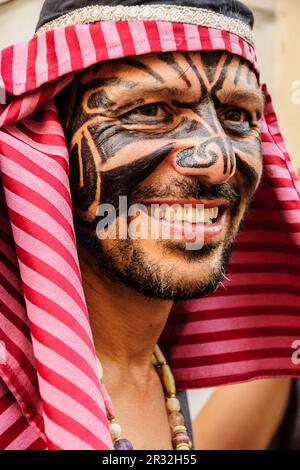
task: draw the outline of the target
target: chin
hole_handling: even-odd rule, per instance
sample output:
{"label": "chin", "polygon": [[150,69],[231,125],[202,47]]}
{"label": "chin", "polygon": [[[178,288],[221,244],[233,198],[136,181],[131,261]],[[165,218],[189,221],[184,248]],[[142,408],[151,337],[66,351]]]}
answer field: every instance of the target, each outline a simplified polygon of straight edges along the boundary
{"label": "chin", "polygon": [[154,246],[131,240],[120,240],[114,242],[110,247],[102,245],[101,249],[98,255],[101,271],[111,280],[121,283],[150,298],[170,300],[184,300],[203,297],[209,295],[215,290],[225,274],[231,249],[231,244],[224,242],[214,245],[206,245],[199,251],[186,251],[184,243],[171,241],[156,242]]}

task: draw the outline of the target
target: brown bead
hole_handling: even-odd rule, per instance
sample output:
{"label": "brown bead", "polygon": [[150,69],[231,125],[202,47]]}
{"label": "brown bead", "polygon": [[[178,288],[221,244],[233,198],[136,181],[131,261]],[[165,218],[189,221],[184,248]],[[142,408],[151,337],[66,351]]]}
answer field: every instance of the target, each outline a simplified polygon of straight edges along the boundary
{"label": "brown bead", "polygon": [[169,397],[177,395],[176,394],[176,387],[174,377],[170,368],[169,365],[165,364],[161,366],[161,370],[163,381],[167,394]]}
{"label": "brown bead", "polygon": [[181,412],[178,412],[174,411],[169,414],[169,422],[170,426],[172,429],[176,427],[177,426],[184,426],[185,422],[184,417]]}
{"label": "brown bead", "polygon": [[178,444],[180,445],[176,446],[176,451],[185,450],[190,450],[190,447],[188,445],[184,444]]}

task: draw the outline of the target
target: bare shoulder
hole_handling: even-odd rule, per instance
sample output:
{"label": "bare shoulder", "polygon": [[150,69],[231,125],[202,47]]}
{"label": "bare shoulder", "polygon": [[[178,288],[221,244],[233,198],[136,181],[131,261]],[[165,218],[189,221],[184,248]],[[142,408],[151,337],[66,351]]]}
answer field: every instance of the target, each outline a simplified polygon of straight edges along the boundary
{"label": "bare shoulder", "polygon": [[266,449],[269,445],[277,431],[283,418],[287,408],[291,391],[292,379],[266,379],[218,387],[207,403],[194,420],[193,425],[195,443],[196,449]]}

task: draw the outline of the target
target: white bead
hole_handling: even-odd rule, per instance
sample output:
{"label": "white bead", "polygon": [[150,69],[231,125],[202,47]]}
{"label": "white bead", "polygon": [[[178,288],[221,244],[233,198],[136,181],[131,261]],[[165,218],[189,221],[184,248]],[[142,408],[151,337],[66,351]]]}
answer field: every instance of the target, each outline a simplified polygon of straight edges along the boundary
{"label": "white bead", "polygon": [[176,398],[168,398],[167,401],[167,405],[166,403],[167,408],[170,412],[175,411],[180,411],[180,403],[178,399]]}
{"label": "white bead", "polygon": [[110,432],[113,439],[114,440],[119,439],[121,437],[122,431],[121,426],[117,423],[114,422],[109,424]]}
{"label": "white bead", "polygon": [[177,446],[176,445],[176,450],[190,450],[190,446],[186,444],[181,444]]}
{"label": "white bead", "polygon": [[39,29],[37,34],[55,29],[55,28],[60,27],[106,20],[119,21],[138,20],[149,20],[158,21],[162,20],[171,22],[190,23],[196,25],[219,29],[223,29],[239,36],[254,46],[254,40],[252,30],[248,25],[237,19],[225,16],[203,8],[195,7],[186,7],[171,5],[160,6],[158,9],[156,5],[121,6],[123,5],[113,6],[92,5],[84,7],[64,15],[54,20],[48,22]]}

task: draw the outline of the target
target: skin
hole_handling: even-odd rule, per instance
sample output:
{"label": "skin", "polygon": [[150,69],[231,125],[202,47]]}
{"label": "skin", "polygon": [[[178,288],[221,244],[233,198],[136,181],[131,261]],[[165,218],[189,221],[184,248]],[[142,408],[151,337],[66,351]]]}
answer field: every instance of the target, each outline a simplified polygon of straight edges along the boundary
{"label": "skin", "polygon": [[266,379],[256,381],[219,387],[195,419],[193,424],[195,444],[198,450],[211,450],[216,449],[223,450],[263,450],[268,448],[285,414],[291,389],[291,381],[286,379]]}
{"label": "skin", "polygon": [[[84,71],[60,97],[58,104],[70,150],[71,185],[75,222],[86,240],[94,240],[95,249],[78,246],[84,287],[96,349],[104,369],[104,382],[110,395],[124,435],[132,441],[135,449],[172,449],[171,438],[162,387],[151,360],[152,351],[164,328],[175,299],[206,296],[215,289],[224,274],[232,245],[260,180],[262,172],[260,121],[264,103],[255,74],[243,59],[226,53],[176,53],[149,55],[107,62]],[[128,196],[129,204],[179,199],[214,201],[221,199],[227,202],[222,231],[200,251],[187,253],[184,240],[118,239],[98,240],[94,233],[98,222],[97,209],[100,203],[112,203],[117,208],[119,195]],[[119,232],[124,222],[124,214],[118,212]]]}

